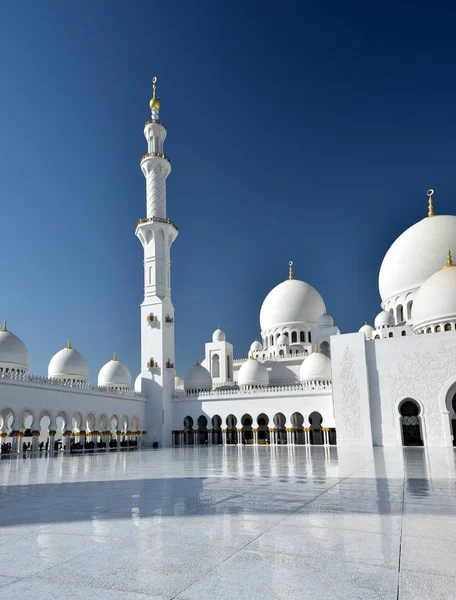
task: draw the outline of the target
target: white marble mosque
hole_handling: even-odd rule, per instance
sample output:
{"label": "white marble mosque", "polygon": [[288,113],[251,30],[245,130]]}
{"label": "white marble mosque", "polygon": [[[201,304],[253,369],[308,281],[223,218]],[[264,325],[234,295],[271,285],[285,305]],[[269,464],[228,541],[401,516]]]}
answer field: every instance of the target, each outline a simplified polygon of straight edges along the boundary
{"label": "white marble mosque", "polygon": [[163,148],[168,130],[159,117],[160,105],[154,78],[151,117],[143,127],[148,150],[139,162],[146,181],[146,217],[138,222],[135,230],[144,251],[144,299],[140,308],[141,344],[141,366],[133,386],[128,369],[114,356],[98,373],[98,385],[89,385],[89,367],[82,354],[72,347],[71,341],[50,360],[47,377],[29,374],[26,344],[11,332],[6,320],[0,333],[0,432],[3,452],[18,453],[30,442],[30,450],[37,451],[40,444],[71,450],[149,446],[218,445],[273,445],[404,446],[452,447],[456,436],[456,273],[451,255],[456,252],[456,216],[434,214],[433,189],[428,192],[428,215],[405,231],[386,252],[379,274],[381,309],[371,325],[366,322],[356,333],[342,333],[326,310],[324,299],[312,285],[296,278],[300,263],[285,266],[287,278],[268,293],[260,309],[260,334],[241,358],[236,358],[228,334],[218,327],[204,348],[204,359],[180,378],[175,371],[175,325],[171,291],[171,248],[178,235],[177,225],[168,217],[166,183],[172,165]]}

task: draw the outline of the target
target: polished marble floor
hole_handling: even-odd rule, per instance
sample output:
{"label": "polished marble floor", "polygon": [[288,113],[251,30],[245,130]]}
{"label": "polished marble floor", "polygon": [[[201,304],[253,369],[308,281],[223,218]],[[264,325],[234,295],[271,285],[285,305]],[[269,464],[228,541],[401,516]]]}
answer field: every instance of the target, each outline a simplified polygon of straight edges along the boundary
{"label": "polished marble floor", "polygon": [[0,599],[34,598],[154,600],[263,600],[340,599],[423,600],[456,598],[456,453],[451,449],[391,449],[355,450],[318,447],[248,447],[188,448],[70,457],[6,460],[0,462]]}

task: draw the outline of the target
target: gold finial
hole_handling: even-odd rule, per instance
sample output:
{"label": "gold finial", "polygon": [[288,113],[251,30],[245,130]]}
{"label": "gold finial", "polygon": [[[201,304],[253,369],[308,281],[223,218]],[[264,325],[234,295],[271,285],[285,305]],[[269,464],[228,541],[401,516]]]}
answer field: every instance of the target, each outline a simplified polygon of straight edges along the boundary
{"label": "gold finial", "polygon": [[430,188],[427,192],[427,195],[429,199],[428,202],[428,217],[432,217],[435,216],[434,209],[434,203],[433,198],[434,190]]}
{"label": "gold finial", "polygon": [[116,361],[117,361],[117,356],[115,351],[113,354],[113,359],[111,360]]}
{"label": "gold finial", "polygon": [[318,345],[315,345],[314,350],[315,353],[318,353],[319,352]]}
{"label": "gold finial", "polygon": [[3,325],[2,330],[3,332],[7,332],[8,331],[7,328],[7,320],[5,320],[7,319],[3,320]]}
{"label": "gold finial", "polygon": [[289,280],[293,280],[294,279],[293,272],[293,261],[289,261]]}
{"label": "gold finial", "polygon": [[72,349],[71,340],[69,337],[67,344],[67,349]]}
{"label": "gold finial", "polygon": [[456,266],[453,262],[452,260],[452,256],[451,251],[452,250],[448,249],[447,254],[447,258],[446,263],[440,270],[446,269],[447,268]]}
{"label": "gold finial", "polygon": [[153,95],[149,105],[151,110],[155,109],[156,110],[160,110],[160,103],[159,98],[156,94],[156,89],[157,77],[152,78],[152,83]]}
{"label": "gold finial", "polygon": [[195,364],[197,365],[195,366],[200,365],[200,363],[199,359],[197,359]]}

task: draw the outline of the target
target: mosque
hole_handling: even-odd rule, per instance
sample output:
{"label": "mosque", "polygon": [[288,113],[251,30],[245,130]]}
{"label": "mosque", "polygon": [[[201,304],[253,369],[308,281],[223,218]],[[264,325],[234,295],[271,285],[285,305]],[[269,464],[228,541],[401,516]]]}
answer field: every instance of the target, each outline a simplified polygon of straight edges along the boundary
{"label": "mosque", "polygon": [[178,227],[167,215],[166,181],[172,167],[164,148],[167,130],[159,115],[160,105],[154,77],[151,116],[143,128],[148,150],[139,162],[146,181],[146,217],[138,222],[135,230],[144,251],[144,299],[140,308],[141,346],[141,369],[132,388],[130,371],[115,356],[103,366],[98,375],[98,385],[89,385],[89,367],[83,356],[70,343],[51,358],[47,376],[35,376],[28,373],[28,353],[25,344],[9,330],[6,320],[0,333],[0,433],[3,451],[19,452],[27,441],[34,452],[45,439],[51,449],[61,444],[63,451],[160,445],[253,444],[392,446],[455,446],[456,435],[456,270],[451,257],[456,251],[456,216],[434,214],[433,189],[428,192],[428,215],[401,234],[386,253],[379,272],[381,309],[372,326],[366,322],[357,332],[342,334],[328,313],[320,293],[308,283],[295,279],[292,261],[288,266],[288,277],[267,294],[260,311],[261,340],[253,341],[245,358],[234,358],[234,349],[223,330],[217,327],[204,350],[204,360],[191,368],[182,379],[176,375],[174,361],[174,309],[171,298],[171,248],[178,235]]}

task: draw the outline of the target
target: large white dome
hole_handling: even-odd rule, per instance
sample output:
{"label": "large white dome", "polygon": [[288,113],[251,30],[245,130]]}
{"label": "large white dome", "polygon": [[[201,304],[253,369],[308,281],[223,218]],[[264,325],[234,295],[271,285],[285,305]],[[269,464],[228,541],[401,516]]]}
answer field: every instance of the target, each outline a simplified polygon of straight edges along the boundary
{"label": "large white dome", "polygon": [[446,215],[436,215],[436,216],[424,218],[401,234],[389,249],[384,258],[379,272],[379,288],[382,301],[395,297],[400,294],[417,289],[442,266],[442,259],[449,248],[456,257],[456,216]]}
{"label": "large white dome", "polygon": [[0,369],[24,371],[28,371],[28,352],[24,343],[16,335],[9,331],[7,329],[6,321],[4,321],[2,330],[0,332]]}
{"label": "large white dome", "polygon": [[302,281],[294,279],[290,279],[281,283],[270,292],[265,299],[261,308],[260,315],[260,326],[262,331],[265,332],[278,326],[297,324],[308,324],[316,326],[320,315],[326,312],[324,302],[318,291],[310,285]]}
{"label": "large white dome", "polygon": [[71,347],[71,344],[69,340],[68,346],[55,354],[50,361],[48,368],[48,377],[53,379],[70,380],[80,382],[84,382],[88,380],[88,363],[80,353]]}
{"label": "large white dome", "polygon": [[247,386],[267,386],[269,383],[269,374],[267,368],[261,363],[254,358],[250,358],[240,367],[238,375],[238,384],[240,387]]}
{"label": "large white dome", "polygon": [[98,386],[117,389],[130,389],[131,383],[131,376],[128,368],[124,364],[117,360],[116,356],[114,354],[114,358],[103,366],[100,370],[98,377]]}
{"label": "large white dome", "polygon": [[300,368],[300,381],[302,382],[314,380],[319,381],[330,381],[332,376],[331,369],[331,360],[323,353],[315,351],[306,358],[304,360]]}
{"label": "large white dome", "polygon": [[443,324],[447,321],[456,321],[456,267],[452,265],[440,270],[433,275],[421,286],[416,295],[412,310],[413,326],[414,331],[430,325],[438,325]]}
{"label": "large white dome", "polygon": [[206,391],[210,391],[212,388],[212,378],[208,370],[200,364],[195,364],[186,374],[184,378],[184,388],[186,392]]}

